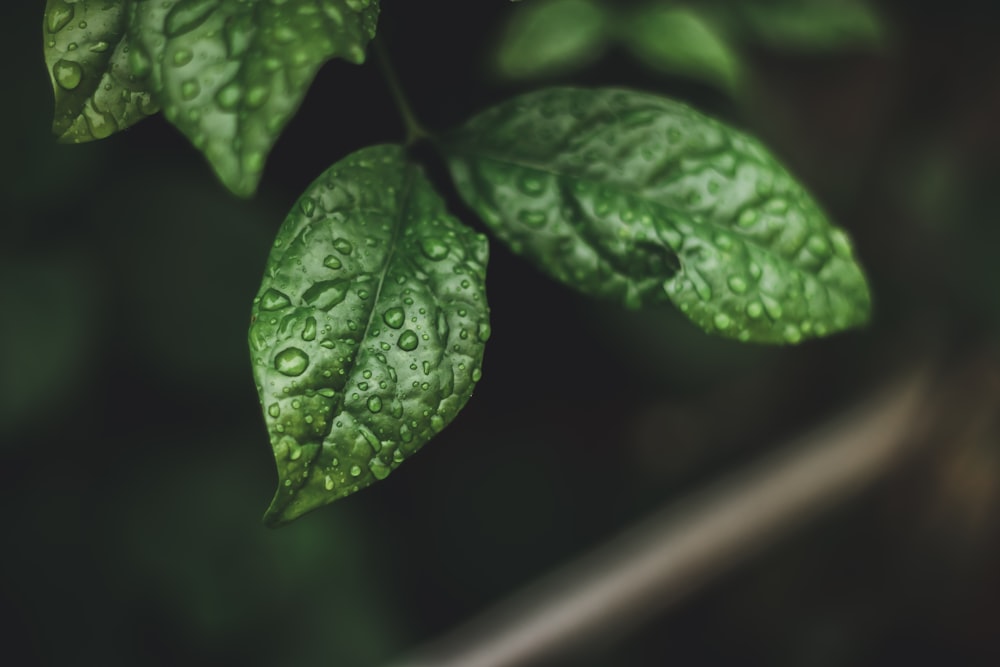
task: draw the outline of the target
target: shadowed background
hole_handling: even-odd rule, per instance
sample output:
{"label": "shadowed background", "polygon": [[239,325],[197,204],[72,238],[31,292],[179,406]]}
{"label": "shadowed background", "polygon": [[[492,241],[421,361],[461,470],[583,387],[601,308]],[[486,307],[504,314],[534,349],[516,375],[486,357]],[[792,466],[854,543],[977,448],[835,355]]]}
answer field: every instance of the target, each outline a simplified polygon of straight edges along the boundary
{"label": "shadowed background", "polygon": [[[743,95],[652,69],[615,46],[586,68],[533,82],[508,82],[492,73],[489,55],[506,17],[532,3],[384,0],[380,31],[415,108],[428,128],[444,130],[492,102],[545,82],[632,86],[678,97],[761,137],[853,237],[876,296],[871,327],[791,349],[748,346],[706,336],[669,309],[635,313],[576,296],[494,243],[487,281],[494,325],[479,388],[455,422],[384,482],[274,532],[259,523],[277,479],[250,372],[246,336],[250,307],[273,235],[300,192],[331,163],[361,146],[403,139],[403,128],[377,67],[329,63],[271,154],[258,196],[246,202],[226,194],[196,150],[158,115],[100,143],[64,147],[50,136],[51,93],[41,54],[42,2],[8,7],[1,49],[7,100],[0,108],[0,198],[0,451],[6,521],[0,587],[4,653],[21,664],[376,665],[444,631],[533,578],[607,538],[644,513],[762,455],[775,443],[838,411],[927,346],[948,355],[982,348],[995,363],[1000,322],[1000,197],[1000,54],[993,43],[998,16],[974,3],[875,2],[889,31],[881,47],[795,53],[753,42],[739,52],[748,76]],[[1000,657],[1000,423],[968,436],[956,435],[867,493],[603,652],[572,663],[598,666],[684,664],[781,665],[996,664]],[[452,210],[478,225],[451,195]]]}

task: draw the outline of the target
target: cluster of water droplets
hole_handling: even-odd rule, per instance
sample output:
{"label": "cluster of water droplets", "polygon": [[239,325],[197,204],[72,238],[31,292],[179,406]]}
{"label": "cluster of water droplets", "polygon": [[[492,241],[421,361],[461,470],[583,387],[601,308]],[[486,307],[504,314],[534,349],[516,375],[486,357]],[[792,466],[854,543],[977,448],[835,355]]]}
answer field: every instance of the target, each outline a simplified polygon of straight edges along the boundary
{"label": "cluster of water droplets", "polygon": [[160,3],[142,3],[136,8],[139,43],[131,55],[131,66],[148,77],[164,104],[164,114],[204,153],[228,187],[243,195],[254,191],[272,144],[297,108],[317,69],[329,58],[340,57],[359,64],[365,60],[365,46],[374,34],[379,3],[343,0],[249,0],[221,3],[216,0],[182,0]]}
{"label": "cluster of water droplets", "polygon": [[529,256],[555,278],[587,293],[618,299],[632,308],[668,299],[704,329],[746,341],[794,343],[852,325],[866,311],[868,292],[845,233],[831,226],[815,202],[757,142],[671,100],[629,91],[609,90],[553,89],[519,97],[475,117],[455,140],[451,164],[460,192],[514,251]]}
{"label": "cluster of water droplets", "polygon": [[273,442],[286,443],[275,450],[281,468],[281,455],[291,451],[287,436],[300,443],[318,443],[312,459],[303,467],[285,457],[286,465],[297,475],[288,486],[300,496],[321,488],[322,503],[383,478],[453,418],[479,379],[483,345],[490,333],[484,290],[486,240],[446,214],[443,203],[417,168],[409,165],[399,146],[366,148],[341,161],[319,179],[299,201],[278,234],[261,291],[256,299],[250,339],[257,377]]}
{"label": "cluster of water droplets", "polygon": [[119,3],[93,3],[59,0],[49,3],[45,17],[45,56],[49,67],[56,99],[53,129],[62,140],[76,142],[105,138],[157,110],[151,96],[127,65],[128,44],[124,37],[127,20],[124,9]]}

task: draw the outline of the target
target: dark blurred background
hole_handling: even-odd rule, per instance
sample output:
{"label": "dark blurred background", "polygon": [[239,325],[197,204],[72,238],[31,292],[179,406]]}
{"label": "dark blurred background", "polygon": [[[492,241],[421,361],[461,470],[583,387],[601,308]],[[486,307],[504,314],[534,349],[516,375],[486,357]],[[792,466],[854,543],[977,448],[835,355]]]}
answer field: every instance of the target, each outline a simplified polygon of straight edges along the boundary
{"label": "dark blurred background", "polygon": [[[748,346],[703,335],[670,309],[634,313],[578,297],[493,243],[488,284],[494,330],[477,393],[452,425],[386,481],[274,532],[259,522],[277,479],[248,364],[246,328],[270,241],[298,194],[332,162],[365,145],[403,139],[403,127],[377,67],[333,62],[325,67],[271,155],[258,196],[246,202],[227,195],[193,147],[158,115],[99,144],[57,145],[50,132],[52,96],[41,53],[42,1],[10,3],[4,20],[0,266],[0,450],[5,519],[0,582],[3,652],[18,664],[373,666],[444,632],[513,590],[608,538],[646,513],[756,459],[779,443],[847,407],[928,348],[947,360],[974,353],[995,363],[1000,322],[1000,82],[999,13],[982,2],[873,2],[880,26],[875,39],[812,49],[738,38],[739,93],[696,76],[657,69],[614,43],[596,59],[536,80],[497,75],[491,56],[509,18],[535,2],[384,0],[380,31],[413,104],[427,127],[441,130],[518,91],[551,82],[632,86],[681,98],[762,138],[853,236],[875,293],[875,316],[870,328],[790,348]],[[882,483],[607,649],[572,663],[598,667],[676,664],[801,665],[1000,665],[1000,423],[985,428],[943,439]],[[715,3],[716,16],[739,3]]]}

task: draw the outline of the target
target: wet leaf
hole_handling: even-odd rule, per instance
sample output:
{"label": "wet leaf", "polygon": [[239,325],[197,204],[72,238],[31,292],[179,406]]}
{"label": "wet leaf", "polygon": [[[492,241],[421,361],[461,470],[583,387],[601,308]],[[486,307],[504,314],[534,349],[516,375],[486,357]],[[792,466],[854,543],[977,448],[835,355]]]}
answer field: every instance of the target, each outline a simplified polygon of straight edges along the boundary
{"label": "wet leaf", "polygon": [[864,323],[871,309],[868,288],[846,233],[830,223],[815,201],[757,141],[668,98],[620,89],[551,88],[514,98],[476,116],[443,143],[460,194],[503,241],[557,279],[588,294],[612,298],[634,307],[670,300],[703,330],[746,341],[790,344]]}
{"label": "wet leaf", "polygon": [[503,31],[495,53],[495,66],[500,75],[512,79],[542,78],[571,72],[599,59],[607,46],[609,22],[604,7],[593,0],[537,0],[514,11]]}
{"label": "wet leaf", "polygon": [[488,253],[486,239],[451,217],[421,170],[408,161],[402,147],[389,145],[363,149],[338,162],[312,184],[286,219],[277,236],[253,310],[249,339],[254,372],[279,473],[279,488],[264,520],[274,526],[381,480],[450,422],[465,404],[479,378],[484,345],[491,332],[483,282]]}
{"label": "wet leaf", "polygon": [[81,0],[77,2],[62,0],[47,0],[43,25],[44,54],[55,97],[53,131],[62,142],[77,143],[105,138],[156,112],[157,108],[143,80],[132,70],[128,57],[130,46],[126,34],[127,14],[127,0]]}
{"label": "wet leaf", "polygon": [[365,60],[365,47],[374,34],[379,11],[378,0],[174,0],[134,0],[129,30],[136,42],[130,61],[135,71],[147,76],[167,119],[177,126],[206,157],[224,184],[237,195],[250,196],[255,190],[263,170],[266,157],[288,120],[296,111],[319,66],[334,57],[360,64]]}

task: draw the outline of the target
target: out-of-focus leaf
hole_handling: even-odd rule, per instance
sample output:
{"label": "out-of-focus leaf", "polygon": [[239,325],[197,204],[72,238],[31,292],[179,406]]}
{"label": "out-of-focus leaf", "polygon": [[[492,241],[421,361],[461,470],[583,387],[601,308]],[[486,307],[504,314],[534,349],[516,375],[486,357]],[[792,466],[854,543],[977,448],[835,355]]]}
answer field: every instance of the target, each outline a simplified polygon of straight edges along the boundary
{"label": "out-of-focus leaf", "polygon": [[224,184],[237,195],[249,196],[256,190],[267,156],[282,129],[298,107],[319,66],[335,56],[359,64],[365,60],[365,47],[374,34],[379,11],[379,0],[179,0],[133,0],[129,31],[135,42],[130,61],[135,72],[148,77],[167,119],[178,127],[206,157]]}
{"label": "out-of-focus leaf", "polygon": [[64,0],[47,0],[43,29],[45,59],[55,97],[53,131],[63,142],[76,143],[105,138],[158,111],[149,91],[132,69],[128,58],[129,40],[125,33],[127,22],[127,0],[81,0],[75,3]]}
{"label": "out-of-focus leaf", "polygon": [[286,219],[277,236],[254,307],[249,339],[254,372],[279,472],[279,488],[264,521],[278,525],[382,479],[448,424],[465,404],[479,378],[484,346],[491,330],[484,286],[487,240],[450,216],[428,180],[397,145],[364,148],[337,163],[312,184]]}
{"label": "out-of-focus leaf", "polygon": [[864,323],[869,315],[871,297],[846,233],[831,225],[813,199],[756,140],[664,97],[620,89],[551,88],[513,98],[474,117],[444,143],[461,196],[508,245],[560,281],[589,294],[613,298],[633,307],[669,300],[704,330],[746,341],[790,344]]}
{"label": "out-of-focus leaf", "polygon": [[620,39],[640,61],[652,68],[665,73],[697,79],[731,91],[738,87],[740,75],[739,58],[729,46],[726,35],[718,29],[709,18],[692,9],[678,7],[672,3],[657,3],[642,6],[627,16]]}
{"label": "out-of-focus leaf", "polygon": [[884,46],[887,36],[887,28],[878,13],[864,0],[808,0],[786,1],[738,3],[737,9],[741,15],[749,37],[773,49],[796,51],[835,51],[849,49],[872,49]]}
{"label": "out-of-focus leaf", "polygon": [[599,59],[606,47],[609,25],[604,7],[593,0],[537,0],[514,11],[504,29],[496,51],[495,69],[503,76],[512,79],[543,78],[571,72]]}
{"label": "out-of-focus leaf", "polygon": [[96,280],[91,263],[82,257],[62,254],[34,259],[0,257],[0,297],[4,310],[3,325],[0,329],[0,408],[0,435],[26,426],[33,419],[52,420],[81,388],[97,336],[97,312],[99,305]]}

